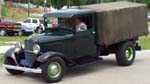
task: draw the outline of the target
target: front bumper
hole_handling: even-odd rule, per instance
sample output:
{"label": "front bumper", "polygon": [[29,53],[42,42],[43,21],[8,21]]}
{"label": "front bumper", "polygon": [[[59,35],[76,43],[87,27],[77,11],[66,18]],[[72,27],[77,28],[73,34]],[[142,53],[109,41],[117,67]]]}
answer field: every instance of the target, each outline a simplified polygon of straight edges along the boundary
{"label": "front bumper", "polygon": [[9,69],[18,70],[27,72],[38,73],[42,73],[42,70],[39,68],[36,69],[32,68],[25,67],[17,66],[16,66],[4,64],[2,66]]}
{"label": "front bumper", "polygon": [[13,29],[14,32],[18,32],[22,30],[20,29]]}

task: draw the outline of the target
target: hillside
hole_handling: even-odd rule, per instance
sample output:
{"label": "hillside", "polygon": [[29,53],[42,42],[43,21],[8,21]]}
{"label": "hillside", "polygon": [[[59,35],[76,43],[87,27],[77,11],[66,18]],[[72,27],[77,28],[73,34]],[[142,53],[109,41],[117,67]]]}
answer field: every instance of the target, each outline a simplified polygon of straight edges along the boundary
{"label": "hillside", "polygon": [[[2,9],[2,17],[3,19],[7,19],[12,20],[21,21],[27,18],[28,18],[28,9],[24,8],[11,7],[5,6],[3,4]],[[43,12],[43,10],[39,9],[32,9],[30,10],[32,14],[42,14]],[[30,16],[33,17],[39,17],[37,16]]]}

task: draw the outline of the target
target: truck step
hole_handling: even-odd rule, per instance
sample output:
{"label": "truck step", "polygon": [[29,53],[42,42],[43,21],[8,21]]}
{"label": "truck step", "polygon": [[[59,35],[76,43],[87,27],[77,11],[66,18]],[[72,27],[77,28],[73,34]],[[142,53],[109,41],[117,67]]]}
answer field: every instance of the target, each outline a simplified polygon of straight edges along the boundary
{"label": "truck step", "polygon": [[102,58],[90,57],[84,57],[77,59],[76,62],[78,65],[82,65],[87,64],[94,63],[102,60]]}

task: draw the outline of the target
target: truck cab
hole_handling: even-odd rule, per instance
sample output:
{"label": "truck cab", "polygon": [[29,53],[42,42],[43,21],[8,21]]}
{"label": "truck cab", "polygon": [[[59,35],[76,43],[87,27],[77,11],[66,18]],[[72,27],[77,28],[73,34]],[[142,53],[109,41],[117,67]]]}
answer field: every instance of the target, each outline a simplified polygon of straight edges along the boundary
{"label": "truck cab", "polygon": [[0,23],[0,36],[8,36],[6,35],[12,36],[16,34],[19,35],[19,33],[21,30],[21,24],[14,21],[8,20],[1,20]]}
{"label": "truck cab", "polygon": [[[61,39],[59,43],[62,47],[63,46],[64,49],[60,48],[57,49],[63,49],[58,51],[64,53],[65,53],[66,57],[69,58],[76,58],[81,57],[86,55],[87,56],[89,55],[96,56],[96,46],[95,41],[96,43],[95,34],[96,34],[95,27],[95,11],[89,10],[69,9],[71,10],[65,10],[59,11],[53,14],[52,13],[48,14],[46,14],[43,16],[47,18],[47,20],[52,17],[54,17],[58,19],[58,23],[57,27],[53,28],[48,28],[46,27],[48,32],[50,29],[54,35],[59,36],[56,34],[60,33],[60,37],[69,37],[67,36],[71,37],[66,39]],[[87,27],[86,30],[77,30],[77,24],[76,20],[79,19],[80,21],[80,23],[84,23],[86,26]],[[43,45],[44,47],[48,45]],[[63,22],[61,21],[64,20]],[[57,50],[56,51],[57,53]]]}

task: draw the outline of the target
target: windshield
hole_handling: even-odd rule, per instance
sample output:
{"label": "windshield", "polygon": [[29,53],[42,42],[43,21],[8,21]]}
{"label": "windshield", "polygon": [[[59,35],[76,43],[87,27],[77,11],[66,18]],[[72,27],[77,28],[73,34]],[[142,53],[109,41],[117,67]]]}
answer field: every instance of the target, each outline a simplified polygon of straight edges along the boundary
{"label": "windshield", "polygon": [[44,18],[44,26],[48,29],[56,28],[55,29],[55,30],[60,29],[69,30],[73,30],[73,19],[71,18],[62,18],[54,17],[50,17],[48,18]]}

